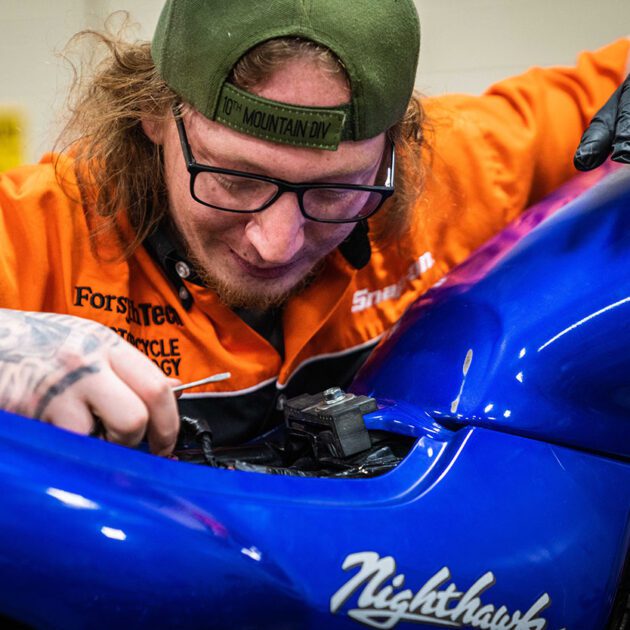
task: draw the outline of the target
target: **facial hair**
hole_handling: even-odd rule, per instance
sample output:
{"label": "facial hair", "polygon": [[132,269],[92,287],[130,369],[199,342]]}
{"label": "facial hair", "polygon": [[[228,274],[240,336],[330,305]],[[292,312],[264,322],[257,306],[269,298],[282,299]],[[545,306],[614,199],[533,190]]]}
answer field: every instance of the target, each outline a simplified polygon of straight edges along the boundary
{"label": "facial hair", "polygon": [[292,297],[302,292],[316,280],[321,274],[325,263],[323,259],[319,261],[292,287],[283,293],[271,294],[261,292],[249,291],[241,287],[236,287],[214,276],[190,250],[186,256],[204,286],[215,292],[223,304],[232,309],[246,309],[260,311],[282,307]]}

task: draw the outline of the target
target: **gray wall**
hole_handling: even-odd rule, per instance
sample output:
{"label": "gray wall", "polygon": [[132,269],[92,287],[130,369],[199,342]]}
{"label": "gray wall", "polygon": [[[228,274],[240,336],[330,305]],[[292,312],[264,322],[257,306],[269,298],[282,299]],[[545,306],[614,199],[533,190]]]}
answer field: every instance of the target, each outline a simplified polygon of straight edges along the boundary
{"label": "gray wall", "polygon": [[[600,46],[613,39],[630,33],[630,0],[416,0],[421,17],[423,31],[421,56],[417,87],[427,95],[449,91],[463,91],[478,93],[495,80],[521,71],[532,65],[570,64],[579,50]],[[50,147],[59,127],[58,112],[62,110],[69,74],[54,53],[60,50],[71,35],[81,28],[98,26],[111,11],[126,8],[139,23],[138,36],[149,39],[161,4],[158,0],[0,0],[0,110],[7,105],[17,106],[25,115],[26,159],[33,160]]]}

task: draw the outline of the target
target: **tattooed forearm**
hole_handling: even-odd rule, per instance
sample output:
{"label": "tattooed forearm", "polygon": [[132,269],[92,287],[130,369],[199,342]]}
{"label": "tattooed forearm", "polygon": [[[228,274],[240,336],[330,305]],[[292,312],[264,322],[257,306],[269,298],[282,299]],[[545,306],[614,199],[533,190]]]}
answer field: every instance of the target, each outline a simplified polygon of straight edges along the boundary
{"label": "tattooed forearm", "polygon": [[[73,336],[81,339],[81,351],[90,352],[104,344],[105,340],[97,335],[94,330],[95,324],[89,321],[62,315],[47,313],[32,313],[0,309],[0,361],[9,362],[20,362],[29,356],[35,356],[41,359],[54,357]],[[113,340],[106,340],[110,345]]]}
{"label": "tattooed forearm", "polygon": [[57,322],[41,321],[27,313],[13,312],[3,317],[3,326],[0,330],[0,361],[12,363],[19,363],[29,356],[36,356],[40,358],[52,358],[57,350],[67,339],[70,334],[70,327],[61,325]]}
{"label": "tattooed forearm", "polygon": [[78,381],[99,370],[98,363],[89,357],[104,348],[119,344],[120,340],[107,329],[93,322],[70,316],[46,313],[30,313],[0,309],[0,408],[40,418],[52,400]]}
{"label": "tattooed forearm", "polygon": [[34,410],[32,400],[47,377],[42,372],[41,362],[28,360],[21,363],[16,363],[8,366],[0,364],[0,408],[26,415],[33,415]]}

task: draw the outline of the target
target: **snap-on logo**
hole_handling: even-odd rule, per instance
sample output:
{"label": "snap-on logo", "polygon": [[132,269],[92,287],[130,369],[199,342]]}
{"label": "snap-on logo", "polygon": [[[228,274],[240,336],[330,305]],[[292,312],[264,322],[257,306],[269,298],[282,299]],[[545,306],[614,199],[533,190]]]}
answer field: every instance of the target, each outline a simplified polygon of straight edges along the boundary
{"label": "snap-on logo", "polygon": [[358,290],[353,294],[353,298],[351,312],[355,313],[363,311],[384,301],[399,298],[404,289],[407,282],[412,281],[418,278],[435,264],[435,260],[430,252],[425,252],[409,266],[406,274],[397,282],[380,289],[373,290],[365,289]]}

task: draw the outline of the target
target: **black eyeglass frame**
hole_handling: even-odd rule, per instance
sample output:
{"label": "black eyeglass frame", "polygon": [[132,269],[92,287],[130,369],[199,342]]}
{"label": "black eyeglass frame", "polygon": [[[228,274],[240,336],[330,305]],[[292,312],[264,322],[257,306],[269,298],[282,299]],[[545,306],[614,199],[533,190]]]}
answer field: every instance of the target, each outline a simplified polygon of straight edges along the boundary
{"label": "black eyeglass frame", "polygon": [[[315,222],[330,223],[356,223],[367,219],[375,214],[395,191],[394,185],[395,177],[395,145],[390,140],[391,148],[390,163],[387,169],[386,181],[384,185],[362,185],[342,183],[295,183],[280,179],[231,169],[200,164],[194,158],[188,139],[180,107],[174,105],[173,112],[187,169],[190,175],[190,195],[200,204],[217,210],[239,214],[253,214],[263,211],[275,203],[280,196],[286,192],[296,193],[300,210],[304,217]],[[277,188],[276,193],[259,208],[252,210],[237,210],[213,205],[197,197],[195,193],[195,179],[201,172],[217,173],[217,174],[238,176],[274,184]],[[325,189],[327,188],[367,192],[380,194],[381,198],[372,211],[365,215],[349,219],[323,219],[311,216],[304,207],[303,198],[304,194],[312,189]]]}

